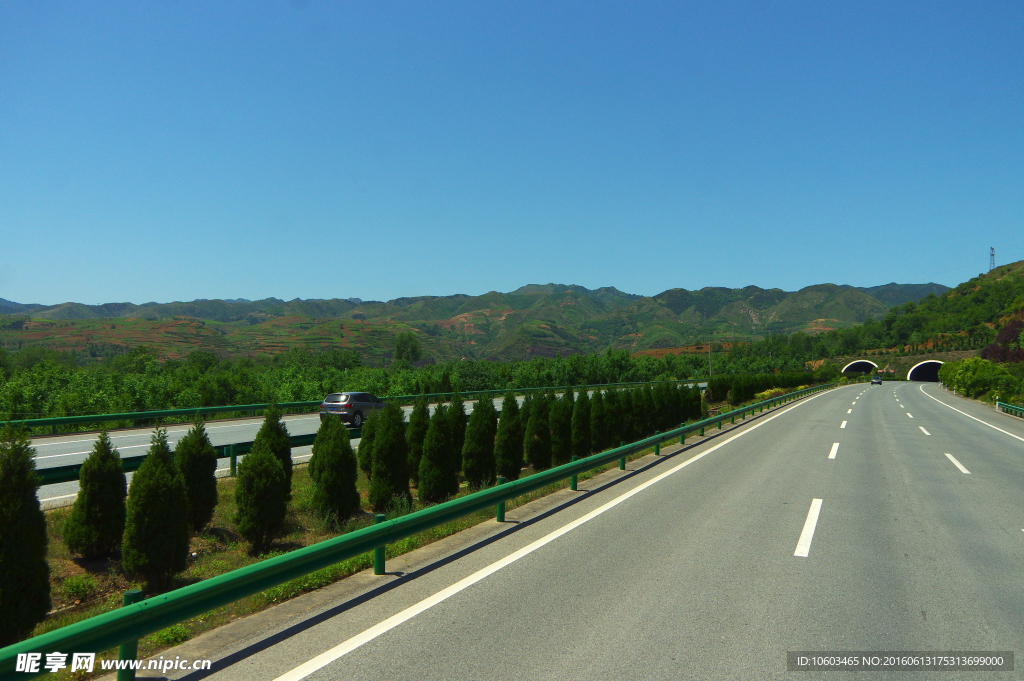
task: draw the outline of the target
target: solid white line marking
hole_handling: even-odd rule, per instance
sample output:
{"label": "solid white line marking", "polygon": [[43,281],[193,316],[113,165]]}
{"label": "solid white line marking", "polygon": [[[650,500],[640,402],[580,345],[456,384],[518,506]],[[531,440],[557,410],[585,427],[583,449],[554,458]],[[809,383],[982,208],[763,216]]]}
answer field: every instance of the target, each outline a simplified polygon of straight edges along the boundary
{"label": "solid white line marking", "polygon": [[661,474],[543,537],[400,612],[287,672],[273,681],[298,681],[410,619],[447,599],[593,519],[642,491],[738,438],[747,434],[776,418],[824,394],[820,394],[799,402],[767,419],[758,423]]}
{"label": "solid white line marking", "polygon": [[922,426],[921,425],[920,430],[926,435],[930,435],[930,433]]}
{"label": "solid white line marking", "polygon": [[849,408],[847,412],[848,414],[852,413],[852,408],[850,410]]}
{"label": "solid white line marking", "polygon": [[822,499],[814,498],[812,502],[794,553],[795,557],[808,557],[812,540],[822,503]]}
{"label": "solid white line marking", "polygon": [[[36,456],[35,459],[39,460],[43,459],[65,457],[65,456],[86,455],[90,454],[91,450],[87,451],[62,454],[40,456]],[[118,447],[115,447],[118,451],[143,447],[148,447],[151,445],[147,443],[147,444],[134,445]],[[169,442],[168,445],[173,445],[174,443]]]}
{"label": "solid white line marking", "polygon": [[847,424],[847,421],[845,420],[841,423],[840,427],[841,429],[845,429]]}
{"label": "solid white line marking", "polygon": [[840,443],[837,442],[832,445],[830,452],[827,459],[835,459],[837,454]]}
{"label": "solid white line marking", "polygon": [[907,411],[907,416],[912,419],[915,418],[908,412]]}
{"label": "solid white line marking", "polygon": [[956,459],[949,453],[945,453],[945,456],[964,474],[970,474],[970,472]]}
{"label": "solid white line marking", "polygon": [[77,497],[77,492],[73,494],[64,495],[53,497],[38,500],[42,503],[42,502],[73,497]]}
{"label": "solid white line marking", "polygon": [[987,426],[1021,441],[1024,441],[1024,438],[1004,430],[953,407],[930,395],[923,390],[924,386],[920,386],[920,388],[922,393],[934,400],[945,406]]}

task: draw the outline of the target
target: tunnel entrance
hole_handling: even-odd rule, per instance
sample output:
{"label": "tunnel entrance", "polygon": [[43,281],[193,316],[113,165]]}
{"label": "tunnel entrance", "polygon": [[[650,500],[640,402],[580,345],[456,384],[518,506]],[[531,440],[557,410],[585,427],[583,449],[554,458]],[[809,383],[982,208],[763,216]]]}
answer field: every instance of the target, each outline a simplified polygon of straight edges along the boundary
{"label": "tunnel entrance", "polygon": [[944,362],[937,360],[927,360],[917,364],[908,371],[907,378],[908,381],[915,381],[938,382],[938,371]]}
{"label": "tunnel entrance", "polygon": [[856,360],[849,363],[842,369],[842,373],[870,373],[878,368],[878,365],[869,360]]}

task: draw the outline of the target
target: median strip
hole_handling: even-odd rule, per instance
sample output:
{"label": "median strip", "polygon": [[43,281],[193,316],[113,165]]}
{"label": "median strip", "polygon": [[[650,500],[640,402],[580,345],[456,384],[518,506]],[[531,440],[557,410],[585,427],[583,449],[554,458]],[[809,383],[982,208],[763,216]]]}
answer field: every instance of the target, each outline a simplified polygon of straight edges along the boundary
{"label": "median strip", "polygon": [[812,502],[794,553],[794,557],[808,557],[811,544],[818,519],[823,499],[815,498]]}

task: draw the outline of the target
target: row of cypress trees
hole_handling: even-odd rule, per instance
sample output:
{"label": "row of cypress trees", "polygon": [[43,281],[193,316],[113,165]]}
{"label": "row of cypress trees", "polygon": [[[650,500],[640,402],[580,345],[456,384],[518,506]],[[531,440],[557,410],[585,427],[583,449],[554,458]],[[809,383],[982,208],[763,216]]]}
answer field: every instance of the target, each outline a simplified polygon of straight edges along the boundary
{"label": "row of cypress trees", "polygon": [[554,394],[528,394],[521,407],[511,391],[505,395],[500,416],[489,399],[476,404],[467,421],[463,401],[457,393],[449,405],[439,404],[430,415],[425,397],[415,402],[407,425],[398,406],[390,405],[364,422],[358,456],[359,466],[370,480],[370,505],[376,512],[385,512],[410,497],[410,483],[416,487],[420,503],[437,503],[453,496],[459,492],[460,475],[472,490],[493,485],[498,476],[515,481],[525,465],[539,471],[616,446],[620,441],[638,439],[703,416],[700,389],[664,384],[621,390],[577,394],[568,386],[559,397]]}

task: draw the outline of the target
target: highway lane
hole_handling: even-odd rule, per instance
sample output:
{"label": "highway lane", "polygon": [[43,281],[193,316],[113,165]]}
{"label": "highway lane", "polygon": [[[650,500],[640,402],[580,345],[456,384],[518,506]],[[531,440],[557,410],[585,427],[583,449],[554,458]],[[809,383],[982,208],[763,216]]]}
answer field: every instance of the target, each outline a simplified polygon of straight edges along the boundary
{"label": "highway lane", "polygon": [[[324,605],[338,612],[276,639],[276,645],[255,645],[212,676],[218,679],[448,678],[787,679],[786,652],[801,650],[923,651],[998,650],[1024,651],[1024,597],[1020,588],[1024,555],[1024,511],[1019,502],[1024,473],[1024,443],[958,413],[928,397],[934,396],[1017,435],[1022,428],[989,410],[953,398],[932,384],[842,387],[749,421],[734,431],[703,442],[599,490],[579,492],[577,504],[529,520],[509,514],[514,532],[462,555],[410,573],[379,578],[400,583],[372,599]],[[951,678],[946,672],[858,673],[856,679]],[[1013,673],[986,673],[983,678],[1015,678]],[[971,473],[965,475],[945,454],[949,453]]]}

